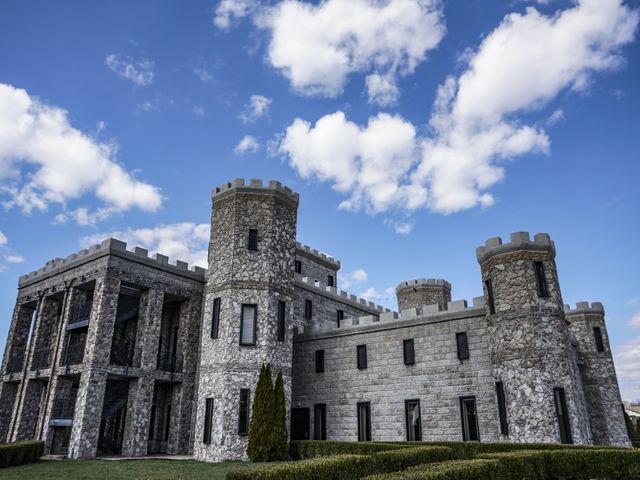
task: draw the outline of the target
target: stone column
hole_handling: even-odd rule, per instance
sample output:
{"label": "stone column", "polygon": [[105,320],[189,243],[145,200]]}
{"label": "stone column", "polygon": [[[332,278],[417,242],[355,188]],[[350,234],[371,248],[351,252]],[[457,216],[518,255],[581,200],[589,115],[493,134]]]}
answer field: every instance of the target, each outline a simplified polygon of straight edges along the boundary
{"label": "stone column", "polygon": [[143,456],[147,455],[151,408],[153,399],[155,380],[149,377],[142,377],[131,381],[130,385],[127,406],[127,412],[122,450],[123,456]]}
{"label": "stone column", "polygon": [[185,454],[189,453],[190,444],[192,416],[193,412],[193,400],[195,393],[195,384],[193,379],[186,380],[179,384],[174,384],[172,394],[172,417],[170,421],[170,432],[167,448],[168,453],[175,454]]}
{"label": "stone column", "polygon": [[114,323],[117,310],[120,282],[119,278],[112,276],[106,276],[96,280],[96,285],[94,293],[94,297],[85,346],[84,364],[92,368],[99,366],[107,366],[109,362],[114,327]]}
{"label": "stone column", "polygon": [[162,316],[164,296],[164,292],[153,289],[149,289],[143,293],[141,298],[138,322],[138,328],[136,336],[140,355],[140,368],[144,370],[156,370],[157,365],[158,345],[162,321]]}
{"label": "stone column", "polygon": [[16,424],[13,441],[28,440],[32,440],[37,438],[37,430],[38,419],[41,412],[41,405],[43,398],[43,382],[36,380],[27,380],[26,388],[23,389],[23,396],[20,410],[18,413],[18,422]]}
{"label": "stone column", "polygon": [[400,283],[396,289],[397,299],[399,311],[412,308],[419,309],[431,305],[438,305],[438,310],[443,311],[447,309],[447,305],[451,300],[451,285],[448,281],[441,279],[427,279],[421,278]]}

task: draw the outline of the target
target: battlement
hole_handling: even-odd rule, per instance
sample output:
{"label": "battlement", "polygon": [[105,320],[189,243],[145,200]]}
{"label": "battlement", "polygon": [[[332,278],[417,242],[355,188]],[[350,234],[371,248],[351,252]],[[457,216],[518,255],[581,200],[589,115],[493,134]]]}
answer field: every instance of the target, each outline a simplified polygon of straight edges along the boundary
{"label": "battlement", "polygon": [[443,279],[427,279],[422,278],[401,282],[396,288],[396,292],[397,294],[404,290],[412,288],[422,288],[437,287],[441,287],[445,289],[451,290],[451,284],[447,281]]}
{"label": "battlement", "polygon": [[297,252],[306,255],[310,256],[315,259],[327,264],[332,268],[339,271],[342,263],[331,256],[317,250],[307,245],[301,244],[300,242],[296,242]]}
{"label": "battlement", "polygon": [[552,253],[555,257],[555,245],[547,233],[536,233],[532,242],[529,232],[513,232],[510,237],[511,241],[508,243],[503,243],[501,237],[494,237],[487,240],[484,246],[477,247],[476,251],[477,261],[481,264],[493,256],[523,250],[543,251]]}
{"label": "battlement", "polygon": [[592,302],[590,305],[589,302],[584,301],[576,302],[576,308],[571,308],[571,306],[567,304],[564,305],[564,311],[566,316],[582,314],[589,313],[600,314],[604,314],[604,305],[600,302]]}
{"label": "battlement", "polygon": [[370,309],[382,313],[389,312],[394,313],[390,309],[365,299],[349,293],[343,290],[340,290],[335,287],[328,286],[326,283],[319,281],[315,281],[305,276],[295,274],[295,280],[310,289],[317,289],[320,293],[337,299],[344,302],[345,300],[354,303],[358,304],[358,306]]}
{"label": "battlement", "polygon": [[272,193],[277,192],[297,204],[299,201],[299,194],[288,187],[284,186],[279,182],[274,180],[270,180],[267,186],[263,185],[263,180],[259,179],[251,179],[247,185],[245,185],[245,179],[239,178],[223,184],[213,189],[212,194],[214,201],[225,194],[233,191],[247,193]]}
{"label": "battlement", "polygon": [[19,277],[19,286],[23,287],[49,277],[71,269],[98,258],[111,254],[159,268],[174,273],[185,275],[201,281],[205,280],[206,269],[196,266],[190,268],[187,262],[176,260],[174,264],[169,263],[169,257],[158,253],[150,257],[147,249],[136,246],[127,251],[127,243],[113,238],[109,238],[98,244],[96,244],[64,258],[57,258],[47,261],[44,267]]}

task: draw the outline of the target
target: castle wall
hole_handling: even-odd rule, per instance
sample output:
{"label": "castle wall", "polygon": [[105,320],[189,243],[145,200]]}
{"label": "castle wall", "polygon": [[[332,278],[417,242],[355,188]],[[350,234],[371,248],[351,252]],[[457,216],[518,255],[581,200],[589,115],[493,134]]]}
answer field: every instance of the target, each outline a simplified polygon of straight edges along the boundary
{"label": "castle wall", "polygon": [[340,262],[306,245],[303,245],[298,242],[296,244],[296,260],[301,262],[301,272],[295,272],[302,276],[307,277],[315,281],[319,281],[327,284],[329,274],[334,278],[334,286],[338,286],[338,272],[340,268]]}

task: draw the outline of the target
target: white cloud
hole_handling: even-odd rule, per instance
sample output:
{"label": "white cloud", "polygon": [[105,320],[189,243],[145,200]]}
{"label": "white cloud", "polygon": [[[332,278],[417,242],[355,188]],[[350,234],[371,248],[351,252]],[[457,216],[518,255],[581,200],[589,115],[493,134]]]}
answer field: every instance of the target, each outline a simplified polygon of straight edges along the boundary
{"label": "white cloud", "polygon": [[20,255],[16,255],[8,254],[4,256],[5,262],[15,264],[22,263],[25,261],[24,257]]}
{"label": "white cloud", "polygon": [[384,220],[384,224],[394,229],[395,233],[402,235],[408,235],[413,229],[415,225],[415,221],[412,219],[405,221],[398,220],[391,218],[387,218]]}
{"label": "white cloud", "polygon": [[107,238],[112,237],[127,242],[129,247],[140,246],[147,249],[152,253],[159,253],[167,256],[174,260],[181,260],[207,269],[207,258],[210,224],[198,224],[186,222],[172,224],[160,225],[154,227],[135,229],[129,228],[125,230],[99,234],[83,237],[80,241],[81,246],[86,247],[98,243]]}
{"label": "white cloud", "polygon": [[221,0],[217,8],[216,9],[213,21],[215,26],[223,30],[229,29],[233,21],[243,18],[249,15],[259,6],[259,0]]}
{"label": "white cloud", "polygon": [[565,118],[564,111],[561,109],[557,109],[552,113],[546,121],[546,125],[548,126],[552,126],[564,120]]}
{"label": "white cloud", "polygon": [[254,122],[263,116],[268,115],[269,108],[272,103],[272,99],[271,99],[262,95],[253,94],[255,95],[251,95],[249,103],[244,106],[243,111],[238,115],[244,124]]}
{"label": "white cloud", "polygon": [[349,272],[341,273],[339,277],[340,288],[348,289],[352,286],[356,285],[360,285],[368,281],[368,274],[364,269],[360,268]]}
{"label": "white cloud", "polygon": [[198,116],[204,116],[205,112],[203,106],[199,105],[195,105],[192,110],[193,113]]}
{"label": "white cloud", "polygon": [[393,301],[396,297],[395,290],[393,287],[389,287],[380,292],[373,287],[369,287],[364,291],[359,294],[359,296],[373,302],[380,303],[388,303]]}
{"label": "white cloud", "polygon": [[154,62],[148,59],[136,60],[128,56],[120,54],[109,54],[106,58],[105,62],[109,69],[118,75],[131,81],[137,86],[148,86],[153,82],[154,76]]}
{"label": "white cloud", "polygon": [[370,102],[385,105],[394,102],[398,95],[397,81],[399,77],[412,73],[417,65],[425,60],[427,52],[437,47],[445,32],[440,0],[390,0],[383,2],[375,0],[325,0],[316,5],[298,0],[283,0],[272,7],[263,9],[255,18],[256,25],[270,32],[268,59],[272,66],[281,71],[296,91],[303,94],[334,97],[341,93],[350,75],[359,72],[368,73],[367,88]]}
{"label": "white cloud", "polygon": [[0,246],[3,246],[7,244],[8,242],[8,240],[6,236],[3,232],[0,232]]}
{"label": "white cloud", "polygon": [[[582,0],[574,6],[551,16],[543,15],[530,6],[524,14],[508,14],[500,25],[483,40],[477,50],[466,55],[467,69],[458,77],[449,77],[439,88],[430,121],[431,134],[415,139],[415,126],[400,117],[381,114],[370,118],[367,126],[360,126],[346,119],[343,111],[324,116],[313,127],[305,120],[297,119],[288,127],[279,144],[279,150],[302,177],[331,182],[336,190],[348,196],[340,207],[364,210],[375,213],[397,208],[409,211],[422,208],[446,214],[478,206],[487,207],[495,203],[489,189],[504,178],[504,161],[533,152],[549,153],[550,139],[542,128],[522,124],[515,115],[534,111],[549,103],[563,90],[582,90],[588,85],[593,73],[617,69],[623,63],[620,48],[632,41],[638,22],[638,11],[629,9],[618,1]],[[312,64],[322,63],[317,52],[307,57]],[[286,2],[295,13],[301,7],[295,2]],[[320,11],[330,2],[321,3]]]}
{"label": "white cloud", "polygon": [[209,67],[206,62],[203,61],[194,67],[193,72],[201,81],[205,83],[210,81],[214,77],[210,71]]}
{"label": "white cloud", "polygon": [[638,366],[640,363],[640,335],[631,340],[622,344],[619,349],[615,349],[613,353],[617,375],[620,385],[622,400],[635,400],[640,398],[640,370]]}
{"label": "white cloud", "polygon": [[632,316],[632,317],[628,322],[628,326],[630,326],[632,328],[640,328],[640,312],[637,312],[636,314]]}
{"label": "white cloud", "polygon": [[260,145],[258,141],[253,137],[249,135],[245,135],[236,146],[234,149],[234,153],[237,155],[241,155],[249,153],[255,153],[260,149]]}
{"label": "white cloud", "polygon": [[3,256],[4,261],[0,261],[0,272],[4,271],[7,263],[11,264],[15,264],[24,262],[24,258],[21,256],[10,252],[11,248],[8,248],[8,240],[5,234],[0,231],[0,251]]}
{"label": "white cloud", "polygon": [[137,208],[147,211],[155,211],[161,206],[162,197],[158,188],[138,180],[116,162],[117,145],[110,143],[102,143],[70,125],[66,111],[58,107],[46,105],[23,90],[4,84],[0,84],[0,190],[10,198],[3,203],[7,208],[18,207],[25,213],[30,213],[33,209],[45,211],[52,204],[59,204],[66,208],[67,203],[88,193],[94,193],[104,204],[99,210],[106,214]]}

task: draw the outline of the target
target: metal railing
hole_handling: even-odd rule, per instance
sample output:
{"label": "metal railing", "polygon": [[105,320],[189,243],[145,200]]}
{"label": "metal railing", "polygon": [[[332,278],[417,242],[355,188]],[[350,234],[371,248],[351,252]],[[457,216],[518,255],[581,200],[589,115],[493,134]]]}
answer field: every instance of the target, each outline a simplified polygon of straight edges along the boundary
{"label": "metal railing", "polygon": [[59,398],[53,400],[52,410],[51,413],[51,417],[55,419],[72,419],[74,416],[76,402],[76,398]]}
{"label": "metal railing", "polygon": [[81,341],[83,342],[68,344],[63,355],[61,364],[64,366],[79,364],[83,363],[85,346],[85,341]]}
{"label": "metal railing", "polygon": [[42,349],[40,350],[36,350],[33,355],[31,365],[31,370],[36,370],[43,369],[47,368],[51,366],[51,357],[52,349]]}
{"label": "metal railing", "polygon": [[135,340],[121,332],[120,330],[116,329],[114,333],[110,355],[110,364],[121,366],[133,366],[135,351]]}
{"label": "metal railing", "polygon": [[92,309],[93,302],[84,302],[84,303],[71,306],[68,320],[68,324],[71,324],[83,321],[89,321]]}
{"label": "metal railing", "polygon": [[159,355],[157,365],[157,370],[163,371],[167,372],[178,373],[182,372],[183,368],[183,356],[179,354],[162,354],[164,355]]}
{"label": "metal railing", "polygon": [[19,353],[21,354],[12,355],[8,358],[6,369],[6,373],[16,373],[22,371],[24,363],[24,353]]}

